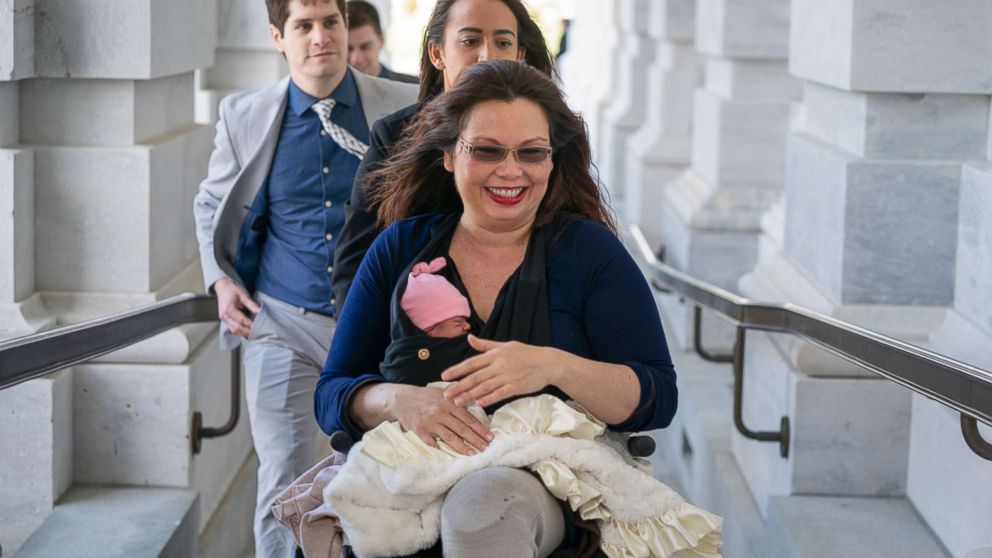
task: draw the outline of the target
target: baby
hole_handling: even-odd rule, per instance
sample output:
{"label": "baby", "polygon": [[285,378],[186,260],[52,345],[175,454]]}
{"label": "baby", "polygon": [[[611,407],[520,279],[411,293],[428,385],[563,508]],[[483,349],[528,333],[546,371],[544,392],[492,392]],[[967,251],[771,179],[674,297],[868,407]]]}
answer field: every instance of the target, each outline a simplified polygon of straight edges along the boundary
{"label": "baby", "polygon": [[476,354],[468,343],[466,334],[471,330],[469,300],[444,276],[437,273],[445,268],[447,262],[442,256],[428,262],[419,262],[414,265],[392,303],[394,316],[390,334],[391,340],[379,369],[386,381],[423,386],[441,380],[440,375],[446,369]]}
{"label": "baby", "polygon": [[415,264],[409,275],[405,291],[400,302],[401,307],[413,323],[430,337],[441,338],[454,338],[468,333],[470,329],[468,318],[470,314],[469,301],[446,278],[436,273],[446,266],[446,260],[441,256],[428,263],[422,262]]}

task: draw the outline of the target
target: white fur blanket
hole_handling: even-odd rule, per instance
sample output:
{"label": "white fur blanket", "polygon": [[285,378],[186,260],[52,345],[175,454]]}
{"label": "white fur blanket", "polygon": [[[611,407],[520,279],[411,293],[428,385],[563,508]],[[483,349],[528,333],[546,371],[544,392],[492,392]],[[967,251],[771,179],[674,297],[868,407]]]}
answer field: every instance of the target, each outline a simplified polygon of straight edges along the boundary
{"label": "white fur blanket", "polygon": [[[547,394],[515,400],[494,412],[489,426],[496,436],[485,451],[473,456],[463,456],[446,447],[434,449],[395,422],[384,423],[366,434],[350,451],[348,460],[324,491],[325,501],[338,516],[355,553],[361,557],[408,555],[433,545],[439,536],[441,504],[447,491],[461,478],[484,467],[503,466],[529,469],[537,473],[553,496],[565,501],[584,518],[598,521],[602,534],[601,549],[612,558],[668,556],[718,558],[722,518],[691,505],[668,487],[630,464],[611,444],[603,443],[604,425],[589,414]],[[469,409],[483,418],[481,408]]]}

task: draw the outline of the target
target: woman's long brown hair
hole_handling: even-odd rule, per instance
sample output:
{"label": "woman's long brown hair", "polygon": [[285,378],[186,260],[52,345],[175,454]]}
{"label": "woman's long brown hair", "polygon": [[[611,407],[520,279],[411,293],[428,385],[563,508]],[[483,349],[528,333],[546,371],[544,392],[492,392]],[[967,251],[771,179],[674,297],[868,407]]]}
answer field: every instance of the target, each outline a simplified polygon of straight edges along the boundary
{"label": "woman's long brown hair", "polygon": [[463,126],[474,107],[486,101],[510,102],[519,98],[530,100],[540,106],[549,122],[553,166],[544,198],[538,208],[535,226],[543,226],[553,221],[585,218],[600,223],[616,233],[616,224],[605,202],[602,189],[591,173],[591,154],[586,127],[580,116],[570,110],[555,83],[543,73],[525,64],[513,61],[495,60],[473,65],[465,70],[456,87],[427,104],[410,124],[396,145],[393,156],[380,168],[369,176],[369,183],[377,184],[376,191],[370,193],[373,207],[378,206],[378,218],[381,226],[422,213],[459,211],[463,208],[451,174],[443,167],[444,152],[453,152]]}

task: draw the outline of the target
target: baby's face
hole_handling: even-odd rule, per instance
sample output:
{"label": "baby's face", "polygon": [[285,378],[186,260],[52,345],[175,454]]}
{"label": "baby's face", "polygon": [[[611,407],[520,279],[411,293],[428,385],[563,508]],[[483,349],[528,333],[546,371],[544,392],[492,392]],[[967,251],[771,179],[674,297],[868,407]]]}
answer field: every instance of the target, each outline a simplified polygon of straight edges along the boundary
{"label": "baby's face", "polygon": [[452,338],[457,337],[470,331],[470,325],[465,317],[454,317],[440,322],[424,331],[431,337],[442,338]]}

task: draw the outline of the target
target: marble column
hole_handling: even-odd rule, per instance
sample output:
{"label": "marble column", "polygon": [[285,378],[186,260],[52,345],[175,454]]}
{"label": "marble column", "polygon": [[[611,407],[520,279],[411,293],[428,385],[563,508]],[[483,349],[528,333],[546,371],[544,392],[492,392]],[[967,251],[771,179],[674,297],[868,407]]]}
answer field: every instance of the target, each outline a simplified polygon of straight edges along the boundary
{"label": "marble column", "polygon": [[702,63],[693,45],[695,14],[695,0],[666,0],[651,2],[648,23],[648,33],[654,42],[655,53],[653,63],[646,68],[647,81],[646,94],[646,116],[637,131],[628,137],[623,148],[624,162],[624,212],[629,220],[639,225],[652,247],[657,250],[662,244],[662,224],[661,215],[662,187],[685,170],[690,161],[692,134],[692,106],[693,92],[702,82]]}
{"label": "marble column", "polygon": [[[14,241],[0,243],[0,338],[26,334],[147,304],[181,292],[202,290],[192,215],[192,200],[212,148],[212,129],[194,123],[194,69],[212,66],[217,24],[213,0],[108,0],[97,7],[71,0],[0,0],[0,234]],[[10,554],[39,526],[69,484],[193,487],[200,491],[200,531],[216,513],[229,484],[251,450],[246,419],[230,437],[205,442],[203,454],[193,456],[188,443],[192,412],[202,410],[207,426],[222,424],[228,413],[229,357],[216,346],[215,324],[179,327],[115,354],[3,391],[1,407],[14,418],[0,430],[0,446],[18,449],[0,454],[0,541]]]}
{"label": "marble column", "polygon": [[275,49],[270,35],[268,14],[264,1],[227,0],[216,0],[217,41],[213,56],[213,64],[196,72],[197,89],[196,102],[196,122],[201,123],[216,123],[218,103],[225,96],[236,91],[260,88],[274,83],[288,74],[288,67],[283,56]]}
{"label": "marble column", "polygon": [[[794,302],[916,344],[927,345],[990,367],[989,275],[992,259],[988,215],[992,182],[988,161],[992,75],[991,14],[984,0],[956,0],[952,2],[852,0],[825,3],[814,0],[792,0],[789,70],[804,81],[802,120],[787,142],[784,200],[763,219],[766,231],[757,268],[739,281],[742,294],[755,299]],[[780,459],[777,448],[734,436],[732,448],[757,504],[764,514],[770,495],[803,493],[874,496],[907,496],[955,557],[992,542],[985,528],[992,515],[990,503],[967,496],[992,490],[987,463],[968,453],[958,431],[956,416],[934,403],[790,337],[750,334],[743,416],[752,428],[772,429],[785,414],[792,422],[792,450],[788,459]]]}
{"label": "marble column", "polygon": [[602,181],[610,195],[613,207],[618,211],[622,209],[627,188],[625,168],[626,141],[644,122],[647,112],[647,88],[649,72],[653,64],[655,52],[655,39],[648,34],[650,16],[659,16],[657,9],[652,10],[650,0],[628,0],[618,3],[618,19],[616,27],[622,39],[622,48],[617,51],[617,66],[608,96],[604,98],[596,158]]}
{"label": "marble column", "polygon": [[[31,147],[20,145],[20,80],[32,77],[35,71],[34,24],[36,6],[34,0],[19,0],[12,2],[0,2],[0,240],[0,339],[31,333],[51,327],[56,322],[35,291],[34,248],[34,153]],[[0,392],[0,404],[5,418],[0,423],[0,442],[7,450],[0,453],[0,494],[4,503],[0,505],[0,543],[9,554],[15,552],[48,515],[57,500],[71,483],[71,382],[65,372]]]}
{"label": "marble column", "polygon": [[[760,215],[779,197],[782,187],[785,139],[789,126],[790,102],[799,95],[799,83],[788,74],[786,62],[789,24],[789,0],[699,0],[696,4],[695,46],[705,61],[705,85],[695,91],[693,104],[691,166],[664,187],[661,214],[665,261],[671,265],[723,288],[735,290],[737,280],[756,263]],[[689,344],[691,310],[671,297],[665,297],[663,305],[672,322],[671,341],[685,347]],[[723,323],[706,315],[703,330],[710,349],[732,344],[731,330]]]}
{"label": "marble column", "polygon": [[[992,493],[992,478],[989,474],[989,462],[975,456],[962,442],[958,414],[922,396],[914,396],[912,406],[913,425],[911,430],[907,492],[919,512],[955,555],[966,555],[974,549],[992,549],[992,537],[979,526],[992,520],[992,507],[986,499],[973,498],[975,493]],[[958,207],[954,295],[952,304],[943,321],[930,336],[929,343],[934,350],[986,370],[992,370],[992,220],[992,155],[984,161],[966,163],[962,168]],[[985,439],[992,441],[992,427],[979,422],[979,430]],[[988,143],[992,149],[992,135]]]}
{"label": "marble column", "polygon": [[567,96],[570,107],[574,110],[581,112],[588,105],[590,96],[589,91],[592,72],[588,72],[588,66],[595,63],[596,52],[588,39],[592,35],[598,12],[602,5],[589,0],[574,0],[574,11],[568,33],[569,46],[565,53],[560,54],[557,63],[562,89]]}
{"label": "marble column", "polygon": [[0,246],[0,339],[37,331],[51,327],[55,321],[35,291],[34,177],[34,152],[31,147],[20,145],[20,93],[19,80],[33,76],[35,72],[34,21],[36,8],[34,0],[15,0],[0,5],[0,238],[11,239]]}
{"label": "marble column", "polygon": [[598,143],[601,115],[612,91],[622,37],[614,25],[619,4],[614,2],[603,2],[596,0],[576,0],[574,17],[570,26],[568,51],[560,60],[559,70],[569,106],[582,115],[588,127],[591,144],[595,158]]}

